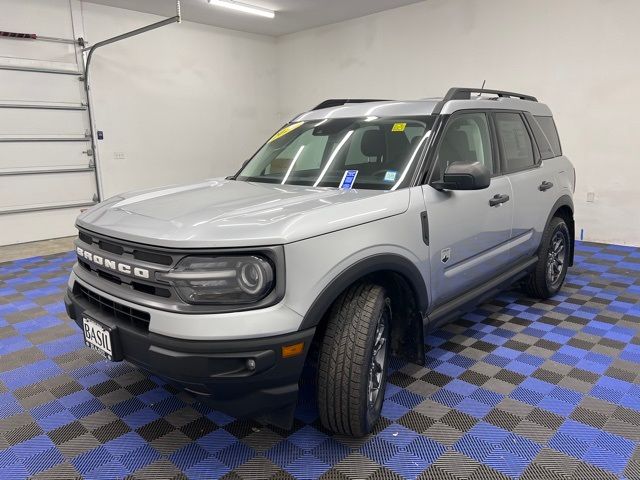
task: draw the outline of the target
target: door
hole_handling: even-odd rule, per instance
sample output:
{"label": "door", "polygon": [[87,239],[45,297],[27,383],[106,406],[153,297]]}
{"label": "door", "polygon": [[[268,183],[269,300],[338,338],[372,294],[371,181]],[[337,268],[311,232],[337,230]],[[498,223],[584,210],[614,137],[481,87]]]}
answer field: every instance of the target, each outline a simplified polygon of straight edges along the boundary
{"label": "door", "polygon": [[[488,115],[484,112],[466,112],[453,115],[448,121],[441,139],[438,143],[433,171],[428,184],[422,187],[428,216],[432,273],[431,278],[431,299],[433,308],[479,285],[507,268],[509,264],[509,245],[513,208],[511,184],[506,176],[500,176],[492,132]],[[440,180],[447,166],[454,162],[480,162],[492,172],[492,179],[489,188],[475,191],[439,191],[429,185],[433,182]],[[491,201],[500,198],[501,202]]]}
{"label": "door", "polygon": [[32,0],[28,2],[18,2],[14,0],[0,0],[0,8],[3,13],[1,29],[18,35],[0,37],[0,245],[10,244],[73,235],[75,219],[81,208],[92,204],[98,198],[93,153],[91,149],[86,93],[80,80],[83,73],[82,47],[76,39],[83,37],[80,4],[77,0]]}
{"label": "door", "polygon": [[[540,160],[540,149],[534,140],[533,132],[523,114],[516,112],[495,112],[494,119],[500,154],[502,171],[507,175],[512,186],[514,215],[513,219],[511,249],[510,253],[512,261],[516,262],[521,259],[532,256],[538,248],[546,222],[556,199],[554,192],[557,188],[553,169]],[[544,153],[551,148],[546,144]]]}

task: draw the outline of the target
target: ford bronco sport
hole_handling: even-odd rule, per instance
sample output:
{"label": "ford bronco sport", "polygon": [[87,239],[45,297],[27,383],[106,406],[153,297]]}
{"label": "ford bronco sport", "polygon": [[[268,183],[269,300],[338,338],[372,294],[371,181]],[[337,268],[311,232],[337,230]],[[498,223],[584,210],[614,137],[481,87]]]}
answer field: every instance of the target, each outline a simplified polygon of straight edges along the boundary
{"label": "ford bronco sport", "polygon": [[86,343],[114,361],[125,360],[201,396],[221,411],[287,426],[293,421],[300,374],[313,343],[316,354],[317,404],[322,425],[335,432],[356,436],[367,435],[380,415],[390,354],[424,365],[424,336],[516,281],[534,298],[550,298],[561,288],[574,251],[573,195],[576,171],[563,153],[550,109],[530,96],[503,91],[454,88],[443,99],[412,101],[329,100],[285,125],[233,177],[116,196],[86,211],[78,217],[77,262],[70,277],[65,301],[68,313],[83,330]]}

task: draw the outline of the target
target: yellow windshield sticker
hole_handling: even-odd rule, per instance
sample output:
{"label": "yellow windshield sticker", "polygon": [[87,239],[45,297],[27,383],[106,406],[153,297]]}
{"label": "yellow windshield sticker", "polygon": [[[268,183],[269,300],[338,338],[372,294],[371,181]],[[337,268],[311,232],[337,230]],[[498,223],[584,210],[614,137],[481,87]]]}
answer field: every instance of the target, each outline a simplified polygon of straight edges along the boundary
{"label": "yellow windshield sticker", "polygon": [[300,122],[292,124],[291,124],[284,127],[271,138],[268,143],[270,143],[283,137],[289,133],[300,127],[300,126],[304,124],[304,122]]}
{"label": "yellow windshield sticker", "polygon": [[392,132],[404,132],[407,124],[405,123],[395,123],[392,128]]}

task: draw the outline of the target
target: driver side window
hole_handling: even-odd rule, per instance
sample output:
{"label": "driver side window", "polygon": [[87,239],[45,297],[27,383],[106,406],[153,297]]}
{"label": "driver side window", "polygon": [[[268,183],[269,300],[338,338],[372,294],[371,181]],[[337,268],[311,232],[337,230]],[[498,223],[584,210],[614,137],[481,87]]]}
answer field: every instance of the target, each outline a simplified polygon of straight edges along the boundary
{"label": "driver side window", "polygon": [[478,162],[485,166],[493,176],[494,171],[490,136],[487,115],[483,113],[465,113],[457,116],[449,122],[439,146],[435,167],[431,177],[431,181],[439,181],[443,179],[443,175],[448,166],[454,162],[465,163],[473,163]]}

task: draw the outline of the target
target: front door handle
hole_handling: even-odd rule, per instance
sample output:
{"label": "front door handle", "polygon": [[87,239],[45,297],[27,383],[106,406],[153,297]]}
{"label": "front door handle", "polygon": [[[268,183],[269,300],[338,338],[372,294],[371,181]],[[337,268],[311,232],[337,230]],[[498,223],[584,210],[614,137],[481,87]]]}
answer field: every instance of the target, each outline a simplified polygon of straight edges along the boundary
{"label": "front door handle", "polygon": [[555,185],[551,182],[545,181],[543,181],[538,188],[541,192],[543,192],[552,188]]}
{"label": "front door handle", "polygon": [[508,202],[510,199],[509,195],[503,194],[498,194],[489,200],[489,204],[491,207],[498,206],[501,204]]}

